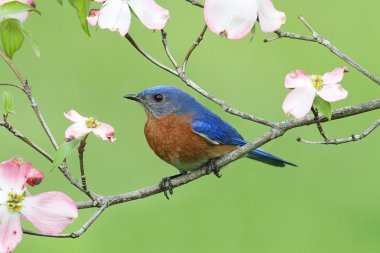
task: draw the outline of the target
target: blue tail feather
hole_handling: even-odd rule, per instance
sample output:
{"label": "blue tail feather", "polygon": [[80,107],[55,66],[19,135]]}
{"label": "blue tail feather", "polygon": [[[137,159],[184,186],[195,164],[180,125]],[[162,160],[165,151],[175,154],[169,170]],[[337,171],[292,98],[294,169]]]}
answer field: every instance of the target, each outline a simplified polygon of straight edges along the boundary
{"label": "blue tail feather", "polygon": [[267,164],[279,167],[284,167],[285,165],[289,165],[297,167],[297,165],[293,163],[286,161],[280,158],[270,154],[260,149],[256,149],[252,151],[251,152],[247,157]]}

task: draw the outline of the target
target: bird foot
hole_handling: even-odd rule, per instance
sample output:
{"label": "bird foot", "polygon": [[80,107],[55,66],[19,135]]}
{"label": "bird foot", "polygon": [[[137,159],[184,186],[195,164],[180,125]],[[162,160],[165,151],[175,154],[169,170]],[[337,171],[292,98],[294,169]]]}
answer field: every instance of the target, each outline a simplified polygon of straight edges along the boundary
{"label": "bird foot", "polygon": [[217,167],[215,163],[215,161],[216,160],[212,159],[208,161],[206,172],[207,174],[214,173],[215,176],[219,178],[223,177],[222,176],[220,173],[220,168]]}
{"label": "bird foot", "polygon": [[180,176],[184,174],[185,173],[181,173],[179,174],[167,177],[164,177],[159,184],[159,186],[161,190],[164,194],[167,199],[169,200],[169,194],[172,195],[173,193],[173,189],[174,187],[171,180]]}

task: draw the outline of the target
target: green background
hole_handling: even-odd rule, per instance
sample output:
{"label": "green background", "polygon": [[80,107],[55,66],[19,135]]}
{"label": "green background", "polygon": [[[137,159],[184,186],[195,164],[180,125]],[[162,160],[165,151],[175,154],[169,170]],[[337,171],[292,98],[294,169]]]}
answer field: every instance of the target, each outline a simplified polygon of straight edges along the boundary
{"label": "green background", "polygon": [[[281,138],[266,145],[263,149],[300,165],[297,167],[275,168],[246,159],[235,162],[224,171],[221,179],[209,176],[175,190],[174,195],[169,202],[161,195],[112,207],[78,240],[41,238],[25,235],[15,252],[143,252],[219,252],[297,253],[380,252],[380,201],[379,130],[362,141],[339,146],[313,146],[295,142],[298,136],[308,139],[320,140],[316,127],[310,126],[291,131]],[[15,62],[33,87],[34,94],[46,119],[59,142],[63,142],[63,133],[71,123],[63,117],[63,112],[73,109],[113,125],[116,130],[117,141],[112,144],[90,136],[85,159],[89,187],[100,194],[118,194],[158,183],[162,177],[175,174],[176,170],[156,157],[147,144],[143,132],[146,117],[140,106],[122,98],[124,94],[137,92],[148,87],[161,84],[173,85],[183,88],[233,125],[250,141],[266,130],[263,126],[226,114],[217,106],[194,92],[173,76],[154,66],[134,50],[128,42],[116,33],[91,28],[92,36],[88,38],[82,31],[74,11],[67,2],[63,8],[53,0],[36,2],[42,16],[31,14],[25,24],[41,48],[41,58],[36,58],[27,44],[15,55]],[[203,88],[237,108],[274,121],[287,119],[281,108],[282,102],[288,92],[283,85],[285,74],[296,69],[322,74],[338,66],[348,65],[322,47],[312,43],[283,39],[267,44],[262,40],[273,36],[256,29],[256,36],[250,44],[248,37],[240,41],[227,41],[207,31],[204,41],[194,54],[188,66],[188,75]],[[276,8],[287,13],[287,22],[281,30],[308,34],[297,18],[303,14],[316,30],[349,55],[372,71],[379,73],[379,1],[367,0],[355,4],[344,1],[309,1],[275,1]],[[168,1],[160,0],[160,4],[171,11],[171,20],[166,26],[173,55],[180,61],[203,27],[202,10],[181,0]],[[45,172],[47,178],[42,185],[31,190],[32,194],[53,190],[64,191],[77,201],[86,200],[85,196],[72,187],[58,171],[49,173],[50,164],[2,128],[0,132],[1,144],[0,161],[19,155]],[[16,114],[9,121],[25,135],[53,154],[52,149],[25,97],[15,90],[0,88],[14,93]],[[333,104],[334,108],[355,104],[380,97],[379,87],[349,66],[350,71],[341,82],[349,92],[349,99]],[[364,115],[325,124],[328,134],[335,138],[346,137],[364,130],[379,117],[379,112],[372,112]],[[133,16],[131,33],[139,44],[158,59],[169,65],[162,48],[160,34],[147,29]],[[65,231],[77,230],[95,210],[81,210],[79,219]],[[0,62],[1,82],[16,82],[15,78],[4,63]],[[71,171],[77,176],[79,171],[77,158],[74,154],[69,160]]]}

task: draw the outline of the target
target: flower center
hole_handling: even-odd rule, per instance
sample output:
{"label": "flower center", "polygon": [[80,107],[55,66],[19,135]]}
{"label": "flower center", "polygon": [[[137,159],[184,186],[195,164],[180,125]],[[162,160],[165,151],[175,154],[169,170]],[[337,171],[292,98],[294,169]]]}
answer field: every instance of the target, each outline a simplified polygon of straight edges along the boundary
{"label": "flower center", "polygon": [[8,195],[9,199],[6,201],[7,207],[8,205],[8,210],[11,212],[19,212],[22,206],[21,202],[25,199],[26,195],[25,193],[23,194],[18,194],[11,192],[9,192]]}
{"label": "flower center", "polygon": [[101,124],[100,122],[95,119],[95,118],[92,117],[85,121],[87,127],[90,128],[96,128],[100,126]]}
{"label": "flower center", "polygon": [[318,89],[318,91],[322,89],[324,85],[324,81],[322,76],[321,76],[318,75],[314,76],[311,78],[313,85],[314,86],[317,91]]}

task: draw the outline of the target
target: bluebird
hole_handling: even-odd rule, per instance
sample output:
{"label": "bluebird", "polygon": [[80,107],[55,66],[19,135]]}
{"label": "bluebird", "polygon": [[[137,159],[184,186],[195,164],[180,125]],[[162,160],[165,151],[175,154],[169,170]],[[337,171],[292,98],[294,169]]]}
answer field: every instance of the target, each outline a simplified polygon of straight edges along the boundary
{"label": "bluebird", "polygon": [[[146,89],[137,94],[130,94],[123,97],[136,101],[143,106],[147,115],[147,120],[144,130],[147,142],[155,153],[163,160],[177,168],[180,172],[179,176],[209,163],[218,177],[220,172],[213,168],[213,163],[214,159],[221,157],[248,143],[231,125],[212,112],[187,93],[178,88],[170,86],[157,86]],[[260,149],[255,149],[248,154],[247,157],[273,166],[283,167],[286,165],[297,166],[292,163],[270,154]]]}

